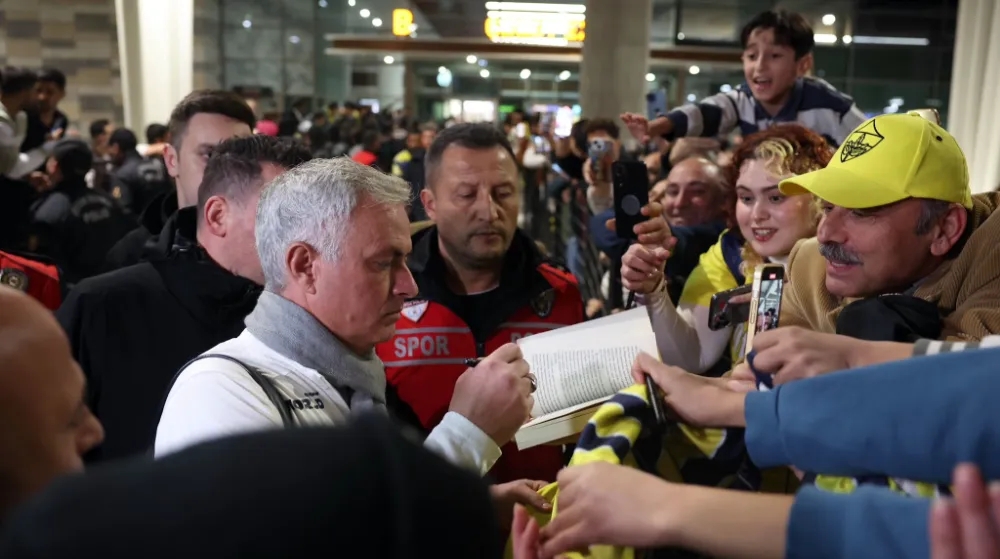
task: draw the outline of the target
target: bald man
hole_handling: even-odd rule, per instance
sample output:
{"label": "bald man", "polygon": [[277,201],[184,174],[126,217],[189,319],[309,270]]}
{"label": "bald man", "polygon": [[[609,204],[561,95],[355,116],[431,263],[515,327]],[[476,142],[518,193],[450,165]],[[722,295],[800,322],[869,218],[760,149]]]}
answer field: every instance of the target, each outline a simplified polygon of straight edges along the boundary
{"label": "bald man", "polygon": [[13,507],[42,489],[59,475],[83,470],[82,454],[103,440],[103,428],[84,402],[85,383],[83,374],[71,355],[68,341],[52,314],[34,299],[17,290],[0,285],[0,523]]}
{"label": "bald man", "polygon": [[650,201],[658,201],[664,205],[664,214],[671,226],[696,227],[718,221],[724,221],[726,213],[725,192],[725,178],[721,169],[712,161],[702,157],[691,157],[675,165],[665,180],[655,185],[650,194]]}

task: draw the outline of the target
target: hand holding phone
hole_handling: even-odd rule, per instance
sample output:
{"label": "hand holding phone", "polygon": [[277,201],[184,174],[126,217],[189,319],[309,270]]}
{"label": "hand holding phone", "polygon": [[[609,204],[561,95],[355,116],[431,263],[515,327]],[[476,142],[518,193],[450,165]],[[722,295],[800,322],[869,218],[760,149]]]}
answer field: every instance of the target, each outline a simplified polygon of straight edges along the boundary
{"label": "hand holding phone", "polygon": [[709,309],[708,325],[711,330],[716,331],[732,325],[746,322],[750,315],[750,300],[752,285],[745,285],[717,293],[712,296]]}

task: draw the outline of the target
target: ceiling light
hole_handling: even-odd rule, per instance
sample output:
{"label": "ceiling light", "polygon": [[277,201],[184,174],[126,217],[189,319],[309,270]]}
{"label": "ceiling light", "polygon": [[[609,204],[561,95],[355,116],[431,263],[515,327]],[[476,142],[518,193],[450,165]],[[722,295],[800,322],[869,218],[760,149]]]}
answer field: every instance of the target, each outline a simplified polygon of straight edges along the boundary
{"label": "ceiling light", "polygon": [[883,112],[886,114],[893,114],[898,112],[899,107],[895,105],[889,105],[891,106],[884,107]]}
{"label": "ceiling light", "polygon": [[645,77],[646,81],[649,82],[653,82],[657,79],[656,78],[655,74],[651,73],[647,73]]}
{"label": "ceiling light", "polygon": [[844,35],[842,38],[843,43],[846,44],[851,44],[854,38],[850,35]]}
{"label": "ceiling light", "polygon": [[370,15],[370,10],[366,9],[361,9],[360,12],[360,16],[363,18],[368,18]]}
{"label": "ceiling light", "polygon": [[489,78],[490,76],[490,71],[486,69],[482,69],[480,72],[480,76],[483,78]]}
{"label": "ceiling light", "polygon": [[818,44],[835,44],[837,41],[837,36],[834,34],[814,34],[814,42]]}
{"label": "ceiling light", "polygon": [[438,69],[439,74],[440,73],[445,73],[450,71],[446,68],[447,67],[442,66],[441,65]]}
{"label": "ceiling light", "polygon": [[553,13],[573,13],[582,14],[586,12],[586,6],[583,4],[567,4],[524,2],[503,2],[491,1],[485,3],[486,10],[505,11],[532,12]]}
{"label": "ceiling light", "polygon": [[381,19],[379,18],[373,18],[372,21],[372,25],[375,27],[381,27],[382,23],[383,23]]}
{"label": "ceiling light", "polygon": [[414,23],[415,24],[410,24],[409,29],[410,32],[413,33],[417,31],[418,29],[418,25]]}
{"label": "ceiling light", "polygon": [[699,74],[701,70],[700,70],[699,66],[693,65],[689,67],[689,72],[691,75],[695,75]]}
{"label": "ceiling light", "polygon": [[529,79],[532,73],[530,69],[522,69],[520,73],[520,79],[525,80]]}
{"label": "ceiling light", "polygon": [[892,45],[899,46],[929,46],[929,39],[925,38],[905,37],[864,36],[856,36],[852,38],[855,43],[862,44]]}
{"label": "ceiling light", "polygon": [[905,104],[905,100],[903,98],[899,97],[895,97],[891,99],[890,98],[889,103],[891,105],[897,106],[901,106]]}
{"label": "ceiling light", "polygon": [[559,75],[559,79],[564,81],[569,79],[571,76],[571,72],[567,70],[563,70]]}
{"label": "ceiling light", "polygon": [[327,0],[319,0],[318,3],[319,7],[321,8],[325,8],[329,5],[328,4]]}
{"label": "ceiling light", "polygon": [[684,40],[686,37],[684,33],[683,32],[679,32],[677,35],[677,39],[680,40]]}
{"label": "ceiling light", "polygon": [[466,57],[466,61],[470,64],[472,64],[476,63],[478,59],[475,55],[471,54]]}
{"label": "ceiling light", "polygon": [[686,98],[688,102],[694,102],[697,100],[697,96],[693,93],[689,93]]}
{"label": "ceiling light", "polygon": [[732,86],[729,84],[723,84],[720,88],[720,92],[725,93],[732,91]]}
{"label": "ceiling light", "polygon": [[348,0],[348,4],[350,7],[354,7],[356,4],[356,0]]}
{"label": "ceiling light", "polygon": [[252,23],[250,19],[247,19],[243,20],[242,25],[245,29],[249,29],[252,27]]}
{"label": "ceiling light", "polygon": [[478,64],[480,67],[484,67],[484,68],[488,66],[488,61],[485,59],[480,59],[478,60]]}
{"label": "ceiling light", "polygon": [[289,37],[289,41],[293,44],[299,44],[300,42],[300,37],[296,35],[293,35]]}
{"label": "ceiling light", "polygon": [[825,25],[829,26],[833,25],[836,21],[836,16],[833,14],[827,14],[822,17],[822,23]]}
{"label": "ceiling light", "polygon": [[385,64],[393,64],[395,58],[390,55],[386,55],[388,56],[385,56],[383,60],[384,60]]}

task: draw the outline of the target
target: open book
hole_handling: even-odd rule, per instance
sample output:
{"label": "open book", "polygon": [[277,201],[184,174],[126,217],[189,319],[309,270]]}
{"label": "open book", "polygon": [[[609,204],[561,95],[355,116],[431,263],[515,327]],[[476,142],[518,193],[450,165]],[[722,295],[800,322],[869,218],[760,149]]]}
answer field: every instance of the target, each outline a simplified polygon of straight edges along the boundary
{"label": "open book", "polygon": [[518,344],[537,381],[532,419],[519,430],[515,437],[519,450],[571,437],[581,432],[598,406],[619,391],[632,385],[631,369],[637,355],[641,352],[657,355],[656,341],[646,310],[640,307],[618,314],[520,339]]}

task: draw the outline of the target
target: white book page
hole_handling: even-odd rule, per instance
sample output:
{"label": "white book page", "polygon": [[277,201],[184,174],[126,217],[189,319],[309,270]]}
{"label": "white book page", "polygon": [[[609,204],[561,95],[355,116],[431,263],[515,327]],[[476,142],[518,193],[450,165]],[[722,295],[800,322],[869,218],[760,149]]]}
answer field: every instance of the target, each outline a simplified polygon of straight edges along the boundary
{"label": "white book page", "polygon": [[521,339],[518,343],[538,382],[532,416],[537,417],[554,413],[567,408],[610,396],[632,384],[631,368],[640,351],[656,355],[656,341],[645,309],[639,308],[589,322]]}

